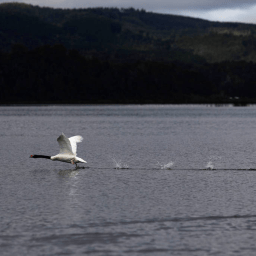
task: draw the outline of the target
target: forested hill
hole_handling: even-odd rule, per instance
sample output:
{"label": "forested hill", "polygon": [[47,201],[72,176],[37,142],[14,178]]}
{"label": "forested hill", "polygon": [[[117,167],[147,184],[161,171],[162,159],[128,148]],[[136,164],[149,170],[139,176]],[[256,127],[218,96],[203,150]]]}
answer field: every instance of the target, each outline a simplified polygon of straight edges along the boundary
{"label": "forested hill", "polygon": [[256,25],[233,23],[221,23],[179,16],[150,13],[143,10],[107,8],[71,9],[53,9],[17,3],[0,4],[0,104],[63,103],[230,103],[240,104],[256,103]]}
{"label": "forested hill", "polygon": [[185,62],[192,62],[205,60],[209,62],[234,61],[242,60],[256,62],[256,26],[248,24],[211,22],[204,20],[180,16],[151,13],[143,10],[108,8],[68,9],[60,9],[46,8],[18,3],[5,3],[0,5],[0,46],[3,51],[9,51],[14,44],[21,44],[31,49],[44,45],[54,45],[59,44],[63,45],[68,49],[75,49],[85,56],[125,62],[137,60],[145,60],[168,61],[179,60]]}

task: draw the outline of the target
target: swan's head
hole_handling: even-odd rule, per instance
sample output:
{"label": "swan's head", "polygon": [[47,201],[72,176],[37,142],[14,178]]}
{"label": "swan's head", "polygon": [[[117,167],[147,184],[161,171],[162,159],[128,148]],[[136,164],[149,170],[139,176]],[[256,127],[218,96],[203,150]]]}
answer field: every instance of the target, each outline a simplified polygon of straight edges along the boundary
{"label": "swan's head", "polygon": [[30,158],[34,158],[34,155],[30,155]]}

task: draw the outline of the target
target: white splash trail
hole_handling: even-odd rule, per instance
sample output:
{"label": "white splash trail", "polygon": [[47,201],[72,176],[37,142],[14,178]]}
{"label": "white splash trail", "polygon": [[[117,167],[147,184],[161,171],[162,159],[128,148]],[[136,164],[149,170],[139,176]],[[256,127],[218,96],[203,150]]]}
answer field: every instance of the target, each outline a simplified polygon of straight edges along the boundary
{"label": "white splash trail", "polygon": [[129,169],[129,168],[128,164],[123,163],[120,159],[118,160],[117,160],[114,158],[112,158],[112,160],[115,166],[115,169]]}
{"label": "white splash trail", "polygon": [[171,168],[174,164],[174,162],[170,161],[172,162],[168,162],[167,164],[162,164],[158,162],[157,163],[158,166],[160,166],[160,169],[166,170],[170,170]]}
{"label": "white splash trail", "polygon": [[210,161],[209,161],[206,166],[206,169],[209,170],[213,170],[214,168],[214,166],[212,162]]}

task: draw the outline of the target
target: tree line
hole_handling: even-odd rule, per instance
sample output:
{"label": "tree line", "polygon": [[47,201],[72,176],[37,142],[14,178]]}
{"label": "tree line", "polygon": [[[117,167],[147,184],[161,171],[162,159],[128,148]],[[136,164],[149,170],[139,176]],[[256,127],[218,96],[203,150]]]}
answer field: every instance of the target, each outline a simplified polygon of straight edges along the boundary
{"label": "tree line", "polygon": [[85,56],[90,55],[105,61],[106,55],[119,62],[129,62],[131,55],[139,60],[163,61],[167,62],[181,59],[185,62],[194,62],[194,59],[203,59],[209,62],[220,62],[226,60],[234,61],[241,60],[256,62],[256,26],[251,24],[212,22],[204,20],[174,15],[167,15],[148,12],[144,10],[109,8],[57,9],[37,6],[21,3],[1,3],[0,8],[0,50],[9,52],[13,44],[23,44],[29,49],[34,49],[40,46],[62,44],[68,49],[75,49]]}
{"label": "tree line", "polygon": [[217,103],[240,102],[251,103],[256,102],[256,64],[241,61],[237,62],[225,62],[212,64],[199,62],[194,64],[175,61],[171,62],[153,61],[148,60],[125,63],[114,62],[110,59],[104,60],[89,56],[83,56],[76,50],[68,50],[62,45],[45,45],[29,51],[24,45],[13,45],[11,52],[0,52],[0,104],[19,104],[77,103]]}

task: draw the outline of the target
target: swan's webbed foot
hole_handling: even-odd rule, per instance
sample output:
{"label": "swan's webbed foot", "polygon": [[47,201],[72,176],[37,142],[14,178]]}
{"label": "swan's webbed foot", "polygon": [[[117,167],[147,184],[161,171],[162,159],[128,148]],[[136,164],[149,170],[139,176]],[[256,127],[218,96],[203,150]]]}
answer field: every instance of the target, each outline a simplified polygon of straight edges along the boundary
{"label": "swan's webbed foot", "polygon": [[72,158],[70,162],[72,162],[70,163],[74,165],[75,164],[77,168],[77,163],[75,163],[75,157],[73,160]]}

